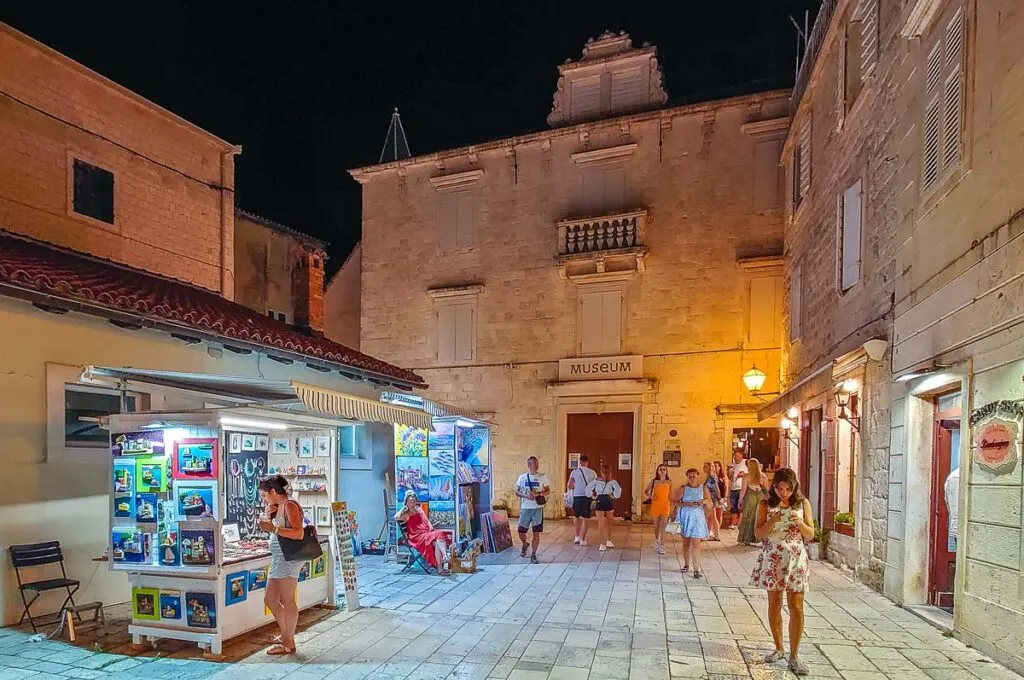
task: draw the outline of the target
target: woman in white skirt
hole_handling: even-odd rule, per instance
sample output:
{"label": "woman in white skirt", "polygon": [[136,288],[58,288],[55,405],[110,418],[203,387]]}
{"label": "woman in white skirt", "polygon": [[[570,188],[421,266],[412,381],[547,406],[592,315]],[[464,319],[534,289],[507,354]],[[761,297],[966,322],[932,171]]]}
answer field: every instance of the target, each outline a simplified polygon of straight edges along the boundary
{"label": "woman in white skirt", "polygon": [[610,537],[612,520],[614,515],[613,500],[621,497],[622,491],[621,487],[615,479],[611,467],[607,464],[601,463],[599,470],[599,476],[589,484],[586,489],[588,496],[596,499],[596,511],[598,523],[599,551],[605,551],[609,548],[615,547]]}

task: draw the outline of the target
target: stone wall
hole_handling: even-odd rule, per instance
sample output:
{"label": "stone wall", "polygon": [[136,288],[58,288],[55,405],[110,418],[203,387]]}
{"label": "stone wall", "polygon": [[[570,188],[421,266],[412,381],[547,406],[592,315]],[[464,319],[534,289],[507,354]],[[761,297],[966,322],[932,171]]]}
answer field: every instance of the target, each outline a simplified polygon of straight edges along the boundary
{"label": "stone wall", "polygon": [[[234,147],[0,23],[0,89],[4,94],[0,101],[0,170],[0,228],[178,279],[233,297]],[[71,209],[71,169],[74,158],[104,168],[114,174],[114,224],[109,224],[76,214]]]}

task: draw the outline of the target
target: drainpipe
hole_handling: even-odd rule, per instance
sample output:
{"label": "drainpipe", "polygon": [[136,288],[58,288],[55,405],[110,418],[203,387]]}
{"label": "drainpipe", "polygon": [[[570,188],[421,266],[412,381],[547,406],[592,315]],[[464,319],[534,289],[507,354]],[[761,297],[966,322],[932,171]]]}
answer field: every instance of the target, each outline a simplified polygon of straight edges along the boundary
{"label": "drainpipe", "polygon": [[241,146],[235,146],[221,153],[221,179],[220,183],[221,203],[220,262],[221,279],[220,284],[220,292],[222,296],[230,300],[234,300],[233,278],[234,266],[233,257],[234,207],[234,184],[233,157],[241,152]]}

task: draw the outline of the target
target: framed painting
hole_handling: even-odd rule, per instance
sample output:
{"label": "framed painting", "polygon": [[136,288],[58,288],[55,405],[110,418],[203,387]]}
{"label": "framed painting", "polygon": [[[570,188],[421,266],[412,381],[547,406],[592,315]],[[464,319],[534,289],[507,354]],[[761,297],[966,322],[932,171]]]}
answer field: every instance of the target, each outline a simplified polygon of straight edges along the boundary
{"label": "framed painting", "polygon": [[158,589],[152,588],[133,588],[132,593],[132,606],[133,618],[137,620],[148,620],[150,621],[159,620],[160,616],[159,611],[159,602],[160,594]]}
{"label": "framed painting", "polygon": [[167,492],[167,463],[166,456],[136,457],[136,469],[135,476],[136,488],[137,492]]}
{"label": "framed painting", "polygon": [[225,593],[225,605],[228,606],[246,601],[248,589],[248,571],[241,571],[233,573],[227,575],[225,579],[226,588]]}
{"label": "framed painting", "polygon": [[204,518],[214,518],[218,517],[216,482],[212,481],[197,481],[175,480],[173,484],[173,495],[179,520],[190,520]]}
{"label": "framed painting", "polygon": [[292,442],[290,438],[284,437],[278,438],[276,437],[271,440],[271,453],[277,455],[289,455],[292,451]]}
{"label": "framed painting", "polygon": [[182,618],[181,599],[180,591],[160,591],[160,619],[177,620]]}
{"label": "framed painting", "polygon": [[185,597],[186,607],[187,625],[191,627],[204,628],[216,628],[216,598],[213,593],[201,592],[188,592]]}
{"label": "framed painting", "polygon": [[195,439],[184,439],[175,443],[172,465],[172,479],[218,479],[219,457],[218,442],[217,438],[197,438]]}
{"label": "framed painting", "polygon": [[228,436],[228,453],[237,453],[242,451],[242,437],[241,433],[235,432],[231,432]]}

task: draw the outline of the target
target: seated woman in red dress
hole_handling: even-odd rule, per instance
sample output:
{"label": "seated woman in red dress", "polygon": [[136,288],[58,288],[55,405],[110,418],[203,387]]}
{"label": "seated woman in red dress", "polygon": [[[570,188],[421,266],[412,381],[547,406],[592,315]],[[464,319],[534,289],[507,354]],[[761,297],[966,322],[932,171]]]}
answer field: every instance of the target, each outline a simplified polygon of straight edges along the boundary
{"label": "seated woman in red dress", "polygon": [[396,514],[395,521],[405,523],[404,532],[409,543],[419,551],[429,564],[437,569],[442,576],[448,576],[450,572],[446,566],[449,560],[448,551],[448,546],[451,539],[449,532],[434,529],[419,503],[415,492],[410,490],[406,492],[402,509]]}

